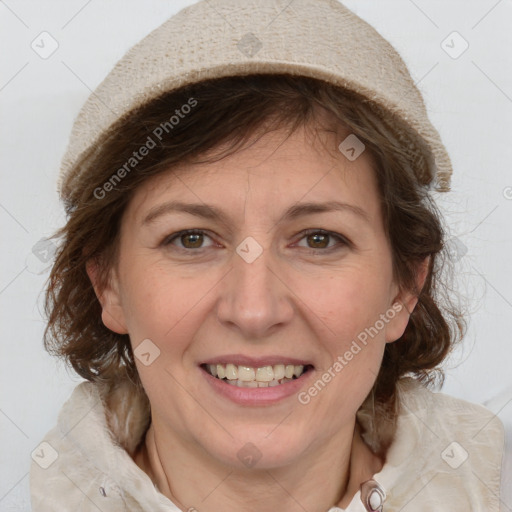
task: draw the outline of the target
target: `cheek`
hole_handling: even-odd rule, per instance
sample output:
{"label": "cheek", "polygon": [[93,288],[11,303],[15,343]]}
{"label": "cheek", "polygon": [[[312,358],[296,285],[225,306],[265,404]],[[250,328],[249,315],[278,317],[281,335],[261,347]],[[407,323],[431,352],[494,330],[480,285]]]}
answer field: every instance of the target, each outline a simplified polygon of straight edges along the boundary
{"label": "cheek", "polygon": [[215,287],[222,275],[215,272],[204,272],[200,274],[186,270],[178,266],[171,269],[169,264],[160,259],[141,258],[132,260],[130,265],[126,265],[123,280],[123,308],[132,345],[135,349],[142,340],[149,339],[157,345],[161,352],[160,363],[175,364],[187,357],[192,357],[191,352],[197,332],[204,323],[207,316],[211,311]]}
{"label": "cheek", "polygon": [[[389,307],[392,298],[389,293],[390,285],[390,279],[386,272],[381,269],[373,271],[370,266],[361,266],[345,269],[336,275],[323,279],[308,280],[302,279],[297,281],[297,294],[306,306],[313,314],[321,322],[317,322],[326,335],[323,339],[335,348],[341,350],[361,333],[375,324]],[[383,337],[385,329],[380,330]]]}
{"label": "cheek", "polygon": [[181,319],[191,311],[194,301],[194,293],[185,293],[185,289],[195,289],[187,281],[171,275],[158,265],[146,262],[134,262],[124,276],[123,299],[123,309],[125,313],[128,331],[134,345],[140,340],[147,338],[153,339],[160,345],[175,330]]}
{"label": "cheek", "polygon": [[[309,304],[315,315],[320,321],[316,322],[319,327],[317,339],[322,348],[323,355],[316,379],[310,388],[302,395],[303,403],[314,403],[318,411],[327,416],[332,417],[332,432],[336,430],[339,421],[355,413],[370,391],[378,374],[386,344],[385,332],[387,324],[380,319],[388,310],[391,298],[389,292],[389,281],[381,274],[372,272],[368,269],[354,269],[351,272],[325,282],[322,289],[315,287],[316,291],[309,296],[314,298],[314,303]],[[334,411],[346,411],[347,415],[338,417]]]}
{"label": "cheek", "polygon": [[[177,408],[181,404],[187,404],[187,396],[182,394],[181,386],[177,382],[184,380],[186,371],[184,362],[190,360],[191,356],[190,350],[197,330],[202,320],[198,317],[201,313],[200,302],[206,290],[192,285],[191,279],[177,276],[175,272],[171,275],[156,264],[151,265],[146,262],[133,265],[125,276],[125,285],[123,289],[123,307],[126,317],[126,322],[134,354],[138,373],[151,402],[166,407],[170,404]],[[146,352],[150,354],[146,361],[142,357]]]}

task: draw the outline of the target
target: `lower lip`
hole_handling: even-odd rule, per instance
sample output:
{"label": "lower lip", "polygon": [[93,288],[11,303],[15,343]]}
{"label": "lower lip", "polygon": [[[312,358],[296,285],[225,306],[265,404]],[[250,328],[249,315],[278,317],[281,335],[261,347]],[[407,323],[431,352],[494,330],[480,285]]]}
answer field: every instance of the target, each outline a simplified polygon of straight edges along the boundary
{"label": "lower lip", "polygon": [[268,405],[276,403],[298,393],[303,386],[308,382],[313,373],[311,369],[304,373],[298,378],[288,382],[275,386],[263,388],[245,388],[230,384],[211,375],[200,366],[200,370],[204,377],[215,392],[223,396],[240,405]]}

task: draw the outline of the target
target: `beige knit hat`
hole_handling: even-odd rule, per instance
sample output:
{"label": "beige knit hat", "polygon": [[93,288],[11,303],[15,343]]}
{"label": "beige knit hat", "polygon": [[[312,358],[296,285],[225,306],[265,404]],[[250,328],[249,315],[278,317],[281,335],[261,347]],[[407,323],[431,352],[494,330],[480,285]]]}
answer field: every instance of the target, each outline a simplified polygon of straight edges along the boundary
{"label": "beige knit hat", "polygon": [[353,91],[372,101],[406,149],[418,157],[412,161],[423,162],[414,169],[419,182],[441,191],[448,191],[452,170],[449,157],[438,133],[429,120],[422,97],[399,54],[376,30],[336,0],[202,0],[184,9],[169,19],[129,50],[87,100],[75,121],[61,168],[58,187],[61,198],[69,202],[73,188],[87,168],[88,159],[99,152],[106,137],[122,126],[124,119],[137,108],[165,93],[195,82],[218,77],[259,73],[287,73],[320,79]]}

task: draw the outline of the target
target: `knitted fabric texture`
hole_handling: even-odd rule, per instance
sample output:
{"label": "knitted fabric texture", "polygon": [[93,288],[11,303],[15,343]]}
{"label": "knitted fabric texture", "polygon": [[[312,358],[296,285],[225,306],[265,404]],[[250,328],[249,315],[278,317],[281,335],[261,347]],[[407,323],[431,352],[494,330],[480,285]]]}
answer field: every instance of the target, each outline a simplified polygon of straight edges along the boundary
{"label": "knitted fabric texture", "polygon": [[74,205],[73,191],[87,174],[87,163],[102,151],[102,142],[122,127],[125,120],[137,109],[164,94],[190,84],[208,79],[251,74],[285,73],[317,78],[354,92],[374,106],[411,157],[415,174],[421,184],[442,191],[448,191],[452,170],[450,160],[438,133],[429,120],[423,100],[399,54],[376,30],[336,0],[243,0],[203,0],[184,9],[169,19],[129,50],[86,101],[75,121],[61,167],[58,185],[59,194],[66,203]]}

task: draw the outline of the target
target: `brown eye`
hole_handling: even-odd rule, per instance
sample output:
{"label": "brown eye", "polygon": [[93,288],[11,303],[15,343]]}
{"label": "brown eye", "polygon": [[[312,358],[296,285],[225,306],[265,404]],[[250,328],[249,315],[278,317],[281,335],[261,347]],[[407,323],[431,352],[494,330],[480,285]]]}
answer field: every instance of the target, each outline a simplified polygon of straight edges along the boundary
{"label": "brown eye", "polygon": [[163,245],[168,246],[173,245],[180,249],[201,249],[207,247],[203,245],[206,238],[211,238],[200,230],[185,230],[171,235],[164,240]]}
{"label": "brown eye", "polygon": [[198,248],[202,245],[203,241],[203,234],[193,233],[191,234],[185,234],[180,236],[180,240],[185,248]]}
{"label": "brown eye", "polygon": [[[311,249],[325,250],[325,252],[331,249],[335,249],[337,245],[342,247],[350,245],[349,243],[343,236],[323,230],[316,230],[312,229],[303,233],[301,240],[306,240],[307,246],[301,245],[299,246]],[[336,242],[338,243],[332,243],[332,241]]]}
{"label": "brown eye", "polygon": [[314,233],[316,234],[307,235],[307,239],[309,243],[310,243],[312,248],[325,248],[328,246],[329,240],[329,235],[321,233]]}

